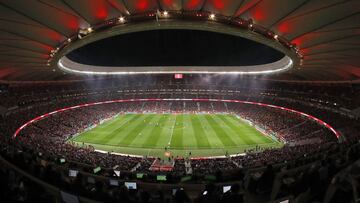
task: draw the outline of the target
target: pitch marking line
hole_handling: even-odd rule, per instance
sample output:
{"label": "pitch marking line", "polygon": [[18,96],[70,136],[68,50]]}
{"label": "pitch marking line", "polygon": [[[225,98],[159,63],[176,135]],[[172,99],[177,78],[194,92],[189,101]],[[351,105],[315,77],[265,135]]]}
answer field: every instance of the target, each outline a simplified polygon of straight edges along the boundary
{"label": "pitch marking line", "polygon": [[170,138],[168,144],[168,146],[166,147],[170,148],[170,146],[172,139],[173,135],[176,122],[176,117],[177,117],[175,114],[175,118],[173,124],[171,128]]}

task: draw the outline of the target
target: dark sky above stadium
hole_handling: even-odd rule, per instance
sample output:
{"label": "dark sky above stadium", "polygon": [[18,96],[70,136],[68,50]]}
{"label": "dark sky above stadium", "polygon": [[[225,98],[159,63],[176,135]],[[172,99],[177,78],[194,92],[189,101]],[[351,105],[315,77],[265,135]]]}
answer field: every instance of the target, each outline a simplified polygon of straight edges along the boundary
{"label": "dark sky above stadium", "polygon": [[121,35],[101,40],[82,47],[67,55],[73,60],[84,64],[106,66],[227,66],[250,65],[255,65],[268,63],[276,61],[282,58],[283,54],[265,45],[246,39],[229,35],[203,31],[187,30],[153,30]]}

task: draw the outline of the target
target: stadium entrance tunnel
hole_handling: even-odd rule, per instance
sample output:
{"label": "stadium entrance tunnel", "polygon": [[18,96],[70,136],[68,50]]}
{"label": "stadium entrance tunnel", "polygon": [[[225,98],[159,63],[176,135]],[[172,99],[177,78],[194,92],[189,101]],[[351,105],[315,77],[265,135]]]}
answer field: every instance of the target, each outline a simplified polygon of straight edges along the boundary
{"label": "stadium entrance tunnel", "polygon": [[[127,121],[136,119],[137,125],[148,126],[160,132],[167,131],[161,138],[164,142],[162,146],[144,145],[144,141],[139,146],[132,145],[134,139],[142,137],[142,130],[137,129],[135,134],[132,135],[129,133],[125,135],[132,140],[124,140],[125,145],[116,146],[112,143],[88,142],[80,137],[84,134],[86,139],[86,131],[70,137],[70,141],[80,145],[83,144],[90,145],[105,153],[116,151],[118,155],[153,156],[167,156],[171,155],[184,157],[191,151],[194,158],[211,158],[226,157],[223,155],[237,156],[242,155],[245,149],[251,149],[255,146],[246,146],[237,142],[232,143],[232,136],[227,135],[225,140],[221,141],[224,146],[210,146],[197,148],[185,145],[179,147],[170,144],[176,139],[176,135],[173,137],[175,131],[182,129],[194,127],[194,122],[200,122],[201,119],[207,120],[208,126],[202,126],[203,130],[209,131],[216,125],[216,121],[235,120],[245,126],[247,121],[240,118],[236,119],[233,115],[228,114],[226,119],[222,111],[222,115],[212,115],[208,118],[197,118],[191,117],[185,118],[192,124],[185,126],[183,121],[179,124],[183,126],[176,125],[177,121],[176,113],[165,117],[159,116],[150,118],[149,112],[143,115],[143,119],[139,119],[141,115],[135,114],[130,118],[120,118],[131,126]],[[340,135],[333,127],[321,120],[305,113],[283,107],[255,102],[236,100],[206,99],[130,99],[128,100],[115,100],[100,102],[84,104],[61,109],[39,116],[27,122],[17,129],[13,136],[15,138],[20,135],[23,130],[32,124],[40,121],[48,117],[78,109],[86,109],[93,106],[96,106],[121,103],[126,104],[136,102],[177,102],[181,101],[188,102],[202,102],[207,103],[216,102],[220,102],[237,105],[248,105],[263,108],[268,108],[282,111],[296,115],[307,119],[331,131],[338,139]],[[284,141],[281,136],[273,135],[271,132],[250,123],[249,128],[245,131],[249,132],[253,127],[253,132],[257,131],[259,139],[267,140],[265,148],[270,147],[281,147]],[[162,122],[155,122],[155,120],[159,121],[163,119],[167,125],[162,125]],[[185,139],[191,139],[195,142],[194,137]],[[87,130],[90,130],[97,126],[93,126]],[[100,124],[107,121],[99,121]],[[90,134],[91,138],[95,134]],[[190,114],[193,115],[202,115],[200,114]],[[197,135],[200,136],[208,136],[206,135]],[[160,114],[164,115],[164,111]],[[156,139],[151,137],[151,140]],[[109,123],[103,123],[106,125]],[[220,129],[222,132],[224,129]],[[234,126],[235,124],[230,124]],[[242,135],[246,137],[247,135]],[[260,142],[255,143],[259,144]]]}
{"label": "stadium entrance tunnel", "polygon": [[115,27],[108,31],[93,32],[83,38],[70,43],[56,56],[58,60],[57,64],[60,69],[66,72],[78,74],[85,74],[112,75],[125,74],[198,73],[243,74],[267,74],[280,72],[288,70],[297,64],[297,56],[278,41],[251,31],[232,27],[227,25],[216,23],[212,24],[192,22],[181,22],[172,23],[160,21],[156,24],[146,23],[125,26],[120,28]]}

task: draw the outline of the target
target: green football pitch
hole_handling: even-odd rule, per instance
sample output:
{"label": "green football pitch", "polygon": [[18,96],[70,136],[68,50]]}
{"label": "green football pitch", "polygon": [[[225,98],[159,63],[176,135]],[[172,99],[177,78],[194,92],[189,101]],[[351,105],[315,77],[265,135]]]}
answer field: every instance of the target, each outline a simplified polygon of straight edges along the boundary
{"label": "green football pitch", "polygon": [[166,147],[172,156],[180,156],[185,157],[191,152],[191,157],[206,156],[219,156],[227,154],[235,154],[242,153],[247,149],[253,149],[256,145],[264,148],[273,147],[281,147],[282,143],[276,141],[264,135],[246,122],[233,115],[227,114],[121,114],[95,127],[72,138],[71,141],[78,145],[82,146],[90,145],[99,150],[135,155],[159,156],[160,157],[164,156]]}

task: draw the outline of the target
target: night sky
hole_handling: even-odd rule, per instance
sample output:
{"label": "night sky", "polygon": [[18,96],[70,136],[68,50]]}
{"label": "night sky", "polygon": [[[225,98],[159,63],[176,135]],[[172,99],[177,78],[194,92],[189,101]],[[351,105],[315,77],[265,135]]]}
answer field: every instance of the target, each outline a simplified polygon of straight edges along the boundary
{"label": "night sky", "polygon": [[73,60],[84,64],[104,66],[225,66],[248,65],[255,65],[273,62],[281,59],[284,55],[280,52],[266,46],[247,39],[224,34],[204,31],[184,30],[153,30],[116,36],[95,42],[80,48],[68,54],[68,57]]}

